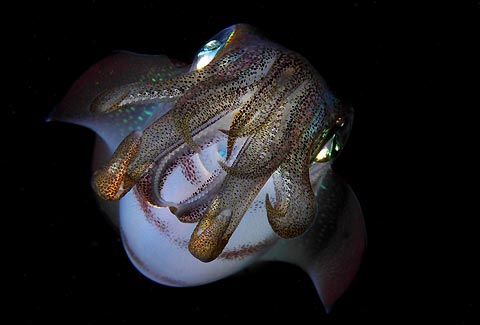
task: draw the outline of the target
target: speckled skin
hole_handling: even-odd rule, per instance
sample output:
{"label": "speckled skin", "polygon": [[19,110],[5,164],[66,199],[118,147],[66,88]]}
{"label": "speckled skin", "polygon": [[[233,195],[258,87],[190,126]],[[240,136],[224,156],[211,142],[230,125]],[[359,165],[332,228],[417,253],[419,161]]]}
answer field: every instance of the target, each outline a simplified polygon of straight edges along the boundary
{"label": "speckled skin", "polygon": [[[155,161],[164,161],[170,155],[181,156],[188,148],[199,153],[211,136],[209,128],[219,120],[233,113],[233,118],[227,130],[218,130],[228,135],[226,160],[219,163],[226,172],[222,185],[209,193],[213,198],[191,237],[189,248],[193,255],[205,262],[215,259],[222,251],[251,203],[265,183],[276,170],[279,179],[277,191],[279,195],[274,205],[268,200],[267,209],[268,219],[274,231],[284,239],[301,235],[312,223],[315,208],[312,190],[308,176],[309,166],[313,148],[323,130],[328,129],[343,112],[325,101],[326,88],[324,82],[309,63],[301,56],[258,36],[247,25],[236,25],[231,32],[231,36],[212,61],[201,69],[194,69],[188,73],[161,83],[141,82],[122,86],[105,92],[96,98],[92,105],[91,111],[105,114],[139,102],[175,101],[172,109],[143,130],[141,136],[133,132],[119,146],[108,163],[94,174],[94,185],[99,196],[108,200],[118,200],[147,174],[154,171]],[[249,137],[234,160],[230,160],[235,140],[241,137]],[[157,201],[149,194],[148,200],[159,206],[169,206],[160,197]],[[204,204],[206,200],[200,200],[198,205]],[[243,200],[237,200],[241,193]]]}
{"label": "speckled skin", "polygon": [[[93,178],[93,187],[101,199],[109,201],[119,201],[119,227],[126,250],[131,260],[143,274],[160,283],[179,286],[203,284],[224,277],[259,259],[288,261],[299,265],[311,275],[325,305],[329,307],[347,287],[359,266],[365,238],[360,207],[352,191],[331,172],[330,161],[315,162],[315,157],[339,126],[350,121],[353,113],[333,97],[322,78],[302,56],[262,37],[251,26],[240,24],[228,28],[217,35],[227,35],[212,60],[205,67],[193,63],[190,70],[159,57],[155,59],[128,54],[117,56],[90,69],[68,95],[52,118],[89,126],[99,134],[99,162]],[[117,115],[128,125],[134,121],[136,125],[131,132],[118,134],[110,124]],[[75,106],[72,97],[82,95],[91,100]],[[125,71],[119,68],[127,64],[137,63],[138,71]],[[118,82],[111,82],[102,71],[112,71]],[[138,75],[154,73],[156,77],[141,81]],[[86,80],[94,79],[97,87],[88,86]],[[352,257],[339,259],[339,254]],[[331,188],[332,192],[327,194],[325,188]],[[102,158],[114,151],[108,159]],[[340,226],[343,235],[337,235]],[[334,274],[338,268],[340,276]]]}

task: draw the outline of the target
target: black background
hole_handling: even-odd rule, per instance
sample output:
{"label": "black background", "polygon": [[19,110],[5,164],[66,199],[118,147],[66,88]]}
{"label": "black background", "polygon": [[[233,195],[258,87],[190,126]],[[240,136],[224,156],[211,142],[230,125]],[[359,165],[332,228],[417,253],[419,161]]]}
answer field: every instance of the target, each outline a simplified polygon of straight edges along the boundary
{"label": "black background", "polygon": [[[2,165],[7,181],[3,231],[4,245],[3,269],[14,273],[5,279],[7,309],[19,323],[60,320],[66,323],[101,324],[108,322],[119,324],[160,323],[173,315],[172,321],[247,322],[257,319],[276,321],[291,320],[328,324],[377,321],[387,324],[399,319],[450,324],[470,324],[479,307],[473,296],[473,260],[478,259],[470,220],[476,215],[467,209],[458,179],[470,158],[463,146],[473,128],[470,115],[479,105],[469,100],[470,91],[479,89],[470,82],[478,55],[475,45],[479,39],[479,2],[465,0],[463,8],[446,5],[385,6],[382,1],[322,1],[314,6],[296,1],[273,5],[262,2],[188,2],[139,1],[123,4],[89,1],[59,5],[20,3],[13,9],[5,9],[2,21],[5,37],[3,102],[6,119]],[[172,288],[159,285],[141,276],[129,262],[117,235],[98,211],[90,185],[93,133],[78,126],[45,122],[45,118],[74,82],[88,67],[117,50],[168,55],[188,63],[201,45],[218,31],[237,22],[250,23],[283,45],[304,55],[319,71],[339,97],[353,105],[356,116],[349,144],[337,164],[337,169],[351,184],[363,206],[368,234],[368,247],[358,276],[330,314],[326,314],[308,277],[296,267],[280,264],[266,265],[209,285],[193,288]]]}

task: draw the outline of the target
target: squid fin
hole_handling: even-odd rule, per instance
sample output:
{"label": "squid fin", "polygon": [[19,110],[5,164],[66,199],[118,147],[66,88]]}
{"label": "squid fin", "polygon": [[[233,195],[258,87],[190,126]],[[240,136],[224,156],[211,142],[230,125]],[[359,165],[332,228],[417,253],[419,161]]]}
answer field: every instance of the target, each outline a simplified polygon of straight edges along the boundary
{"label": "squid fin", "polygon": [[63,99],[55,108],[46,121],[58,121],[76,124],[89,128],[102,138],[112,152],[124,138],[133,131],[141,131],[153,119],[164,114],[171,108],[172,103],[138,104],[129,106],[107,114],[99,114],[91,111],[91,106],[95,99],[105,91],[119,87],[126,87],[130,84],[141,82],[157,82],[183,74],[186,70],[180,64],[174,63],[167,57],[163,55],[145,55],[126,52],[118,52],[102,60],[91,67],[76,81]]}
{"label": "squid fin", "polygon": [[363,253],[366,246],[366,233],[362,211],[355,195],[351,188],[337,177],[330,171],[313,185],[316,194],[317,206],[316,218],[311,228],[304,234],[296,238],[288,240],[281,240],[263,259],[273,261],[282,261],[298,265],[307,272],[311,279],[327,312],[331,310],[334,304],[347,289],[354,278],[359,269]]}

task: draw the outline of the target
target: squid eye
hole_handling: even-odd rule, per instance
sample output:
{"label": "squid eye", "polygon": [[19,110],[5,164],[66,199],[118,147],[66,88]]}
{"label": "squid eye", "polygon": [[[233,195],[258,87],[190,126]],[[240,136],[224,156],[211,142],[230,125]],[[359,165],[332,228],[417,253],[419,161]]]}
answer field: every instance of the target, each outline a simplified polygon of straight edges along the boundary
{"label": "squid eye", "polygon": [[311,163],[321,163],[326,162],[337,157],[340,153],[344,147],[347,141],[350,132],[351,126],[351,122],[349,118],[343,117],[337,119],[334,126],[326,131],[320,136],[318,141],[312,153],[311,158]]}
{"label": "squid eye", "polygon": [[199,70],[203,68],[211,62],[214,58],[220,49],[224,47],[227,44],[234,32],[235,28],[234,26],[230,26],[217,34],[204,45],[199,51],[196,55],[195,59],[192,65],[191,70]]}

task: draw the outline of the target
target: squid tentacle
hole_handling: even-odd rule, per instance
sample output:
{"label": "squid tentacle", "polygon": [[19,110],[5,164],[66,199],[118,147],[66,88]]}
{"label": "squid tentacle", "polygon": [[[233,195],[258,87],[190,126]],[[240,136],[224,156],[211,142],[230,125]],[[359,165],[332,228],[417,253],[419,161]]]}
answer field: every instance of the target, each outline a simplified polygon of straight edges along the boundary
{"label": "squid tentacle", "polygon": [[225,56],[223,65],[214,65],[208,66],[203,70],[194,70],[185,74],[165,80],[159,83],[149,82],[137,82],[124,85],[111,89],[106,90],[96,97],[92,103],[90,109],[94,113],[109,113],[129,105],[140,103],[144,104],[152,102],[165,101],[171,101],[181,97],[190,89],[195,85],[202,81],[210,79],[214,80],[217,74],[219,69],[224,71],[229,69],[230,64],[236,60],[228,60],[237,53],[232,53]]}
{"label": "squid tentacle", "polygon": [[[269,174],[260,179],[248,179],[240,178],[227,174],[221,189],[197,225],[191,236],[189,243],[189,249],[193,256],[204,262],[208,262],[213,260],[221,253],[249,207],[269,177]],[[200,230],[209,228],[214,226],[218,231],[199,234]],[[224,223],[224,219],[220,217],[228,212],[228,223]],[[220,218],[220,224],[215,226],[219,219]],[[241,201],[237,198],[241,196]]]}
{"label": "squid tentacle", "polygon": [[[286,156],[293,162],[291,168],[297,168],[302,165],[309,166],[304,163],[305,158],[298,163],[297,157],[288,156],[286,153],[290,151],[290,133],[284,134],[282,133],[290,128],[279,128],[288,123],[295,125],[296,121],[296,109],[306,104],[311,104],[309,100],[304,100],[306,94],[310,94],[313,84],[309,83],[302,83],[290,97],[287,108],[279,113],[272,128],[264,131],[260,130],[245,144],[231,167],[227,168],[227,176],[218,194],[198,224],[191,236],[189,246],[190,252],[200,260],[207,262],[216,258],[226,245],[250,205],[273,172],[282,162],[286,158],[280,156]],[[199,236],[197,229],[206,229],[216,222],[218,216],[227,211],[231,211],[228,227],[224,229],[223,224],[216,228],[224,231],[209,232],[208,235]],[[258,152],[270,153],[272,157],[267,164],[258,164]],[[302,184],[301,189],[305,189],[308,185],[312,194],[308,176],[308,167],[306,167],[306,184]],[[247,167],[255,168],[247,176],[242,170]],[[305,152],[304,147],[300,147],[297,151]],[[313,211],[307,203],[307,212]],[[310,212],[306,222],[311,222]],[[205,236],[212,236],[206,242]],[[302,155],[309,158],[310,153]],[[265,157],[261,157],[261,161],[265,162]],[[241,194],[243,200],[237,200]],[[306,227],[299,227],[304,231]],[[239,175],[234,171],[240,171]],[[296,231],[295,235],[300,234]]]}
{"label": "squid tentacle", "polygon": [[298,156],[293,154],[291,159],[281,165],[278,171],[272,175],[278,179],[277,184],[280,183],[280,187],[275,189],[279,194],[276,199],[275,206],[272,205],[268,196],[266,198],[266,208],[268,220],[273,230],[282,238],[289,238],[296,237],[305,232],[312,223],[315,215],[315,204],[313,191],[310,182],[308,169],[303,166],[306,159],[295,160]]}
{"label": "squid tentacle", "polygon": [[277,111],[274,120],[263,129],[259,129],[253,136],[249,146],[244,146],[239,156],[242,157],[235,165],[230,167],[225,164],[221,165],[228,173],[246,178],[256,178],[264,174],[272,174],[293,148],[292,140],[301,136],[300,131],[302,126],[313,112],[306,114],[302,111],[307,107],[312,104],[312,98],[315,98],[316,84],[308,81],[304,81],[287,97],[285,105],[282,110]]}
{"label": "squid tentacle", "polygon": [[119,200],[125,193],[124,188],[131,188],[137,181],[130,178],[127,173],[128,167],[132,159],[137,155],[141,142],[141,132],[137,131],[134,131],[122,141],[118,148],[110,159],[109,163],[106,166],[99,169],[93,174],[93,186],[97,193],[102,199],[109,200]]}

